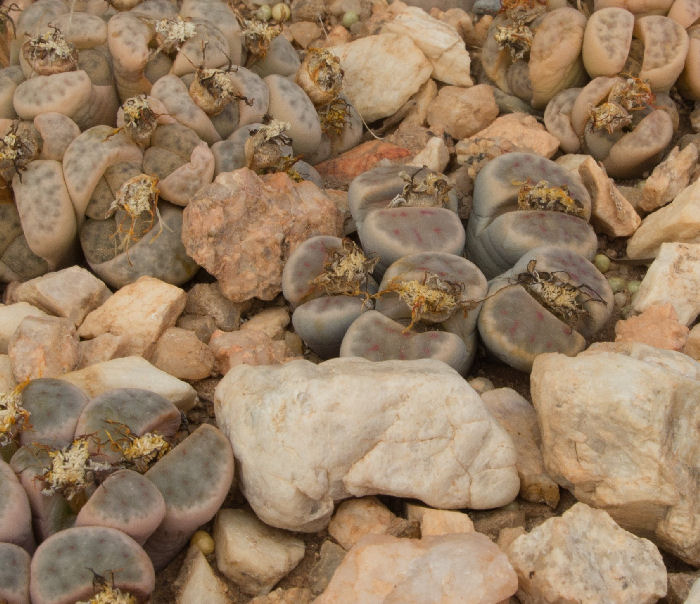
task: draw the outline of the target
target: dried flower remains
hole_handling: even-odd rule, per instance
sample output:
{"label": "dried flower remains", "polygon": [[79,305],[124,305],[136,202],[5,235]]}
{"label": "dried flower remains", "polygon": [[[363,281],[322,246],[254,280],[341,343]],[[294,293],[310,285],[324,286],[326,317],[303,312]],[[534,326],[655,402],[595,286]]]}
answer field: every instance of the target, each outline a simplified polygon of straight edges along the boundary
{"label": "dried flower remains", "polygon": [[534,185],[529,181],[522,183],[514,182],[520,185],[517,201],[519,210],[538,210],[555,211],[582,217],[586,214],[582,203],[570,196],[567,185],[558,186],[552,185],[546,180],[540,180]]}
{"label": "dried flower remains", "polygon": [[401,192],[390,201],[389,207],[409,206],[420,207],[445,207],[449,202],[448,194],[451,188],[447,181],[446,177],[439,173],[424,167],[412,174],[404,171],[399,172],[399,175],[405,183]]}
{"label": "dried flower remains", "polygon": [[29,426],[30,412],[23,407],[22,396],[22,392],[29,382],[29,379],[15,386],[12,390],[0,394],[0,448],[10,444],[21,430]]}
{"label": "dried flower remains", "polygon": [[341,247],[329,250],[323,268],[323,272],[311,281],[315,289],[320,289],[326,295],[348,295],[353,296],[360,295],[368,297],[368,285],[370,276],[380,258],[367,258],[361,248],[355,244],[351,239],[344,238]]}

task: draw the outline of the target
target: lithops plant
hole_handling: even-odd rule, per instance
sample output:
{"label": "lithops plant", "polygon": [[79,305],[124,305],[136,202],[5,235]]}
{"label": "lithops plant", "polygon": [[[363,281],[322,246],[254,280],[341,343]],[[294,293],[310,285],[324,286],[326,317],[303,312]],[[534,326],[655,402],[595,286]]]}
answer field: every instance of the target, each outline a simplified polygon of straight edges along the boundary
{"label": "lithops plant", "polygon": [[372,306],[370,295],[377,291],[377,285],[371,274],[379,258],[368,258],[352,240],[329,236],[316,236],[307,240],[296,248],[285,265],[282,276],[282,289],[285,297],[294,309],[292,320],[295,330],[311,349],[323,358],[337,356],[343,336],[349,325],[364,311]]}
{"label": "lithops plant", "polygon": [[29,578],[31,558],[27,551],[13,543],[0,543],[0,598],[8,604],[29,604]]}
{"label": "lithops plant", "polygon": [[492,160],[479,173],[475,181],[472,211],[468,221],[467,255],[490,279],[510,268],[528,250],[547,244],[559,245],[592,259],[597,247],[597,237],[588,222],[591,211],[591,199],[580,178],[548,159],[530,153],[509,153]]}
{"label": "lithops plant", "polygon": [[570,115],[571,127],[581,141],[582,148],[602,163],[610,176],[618,178],[638,177],[655,163],[671,141],[674,131],[675,104],[669,99],[661,100],[661,94],[654,94],[647,81],[630,76],[626,77],[597,77],[581,90],[573,104]]}
{"label": "lithops plant", "polygon": [[160,492],[151,481],[133,470],[123,469],[113,473],[100,485],[81,509],[76,518],[75,526],[105,526],[117,529],[125,533],[142,545],[161,523],[166,511],[164,499]]}
{"label": "lithops plant", "polygon": [[[32,527],[31,511],[27,495],[10,465],[0,459],[0,543],[12,543],[22,547],[28,552],[33,552],[35,544]],[[2,590],[0,582],[0,595]]]}
{"label": "lithops plant", "polygon": [[473,360],[475,349],[475,334],[469,340],[469,346],[458,336],[452,333],[432,330],[426,332],[407,330],[406,326],[374,310],[369,310],[358,317],[348,328],[342,340],[339,356],[361,357],[375,361],[382,361],[394,359],[407,360],[429,358],[441,360],[463,374],[468,370]]}
{"label": "lithops plant", "polygon": [[203,424],[150,469],[145,475],[160,491],[165,501],[166,512],[164,520],[144,545],[156,568],[160,569],[167,565],[201,525],[211,520],[219,509],[230,489],[234,475],[234,461],[231,445],[227,437],[217,428],[208,424]]}
{"label": "lithops plant", "polygon": [[381,258],[376,268],[380,276],[392,262],[409,253],[432,251],[461,254],[465,240],[464,228],[456,212],[457,203],[445,176],[425,168],[392,166],[376,168],[355,178],[349,187],[348,198],[351,213],[357,225],[358,234],[365,253]]}
{"label": "lithops plant", "polygon": [[490,282],[488,295],[482,307],[478,322],[479,333],[487,349],[495,356],[510,366],[522,371],[530,371],[535,355],[546,352],[559,352],[573,356],[585,348],[587,340],[602,328],[611,315],[613,307],[613,293],[606,279],[589,260],[573,251],[553,246],[545,246],[528,251],[510,270]]}
{"label": "lithops plant", "polygon": [[[30,592],[32,602],[39,604],[72,604],[79,601],[108,602],[145,602],[155,586],[155,572],[147,555],[133,539],[117,529],[95,526],[67,528],[45,540],[37,549],[31,561],[30,574]],[[97,599],[98,593],[110,591],[111,599]]]}
{"label": "lithops plant", "polygon": [[532,0],[512,0],[503,3],[503,12],[496,17],[490,25],[482,51],[482,65],[487,76],[503,91],[531,102],[534,107],[541,108],[559,91],[585,82],[586,76],[580,56],[586,20],[583,14],[572,8],[559,8],[546,13],[546,6]]}

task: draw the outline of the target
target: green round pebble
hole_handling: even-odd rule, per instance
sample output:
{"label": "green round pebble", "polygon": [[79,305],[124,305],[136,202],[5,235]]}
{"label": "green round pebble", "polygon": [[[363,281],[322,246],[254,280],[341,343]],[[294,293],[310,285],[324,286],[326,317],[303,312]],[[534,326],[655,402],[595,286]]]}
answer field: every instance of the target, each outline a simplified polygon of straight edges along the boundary
{"label": "green round pebble", "polygon": [[627,289],[629,293],[633,295],[638,292],[641,284],[641,281],[637,280],[630,280],[627,284]]}
{"label": "green round pebble", "polygon": [[276,22],[280,23],[288,20],[291,16],[291,11],[289,7],[285,3],[281,2],[274,5],[271,13],[272,17]]}
{"label": "green round pebble", "polygon": [[607,278],[609,284],[613,292],[618,292],[624,289],[627,283],[625,279],[621,277],[614,277],[612,276]]}
{"label": "green round pebble", "polygon": [[271,19],[272,15],[272,10],[269,4],[262,4],[256,12],[256,18],[261,21],[265,22]]}
{"label": "green round pebble", "polygon": [[344,13],[342,20],[342,24],[344,27],[349,28],[354,24],[359,21],[359,16],[356,12],[352,11],[348,11]]}
{"label": "green round pebble", "polygon": [[604,254],[597,254],[594,259],[594,263],[596,267],[601,273],[605,273],[609,270],[611,263],[610,258]]}

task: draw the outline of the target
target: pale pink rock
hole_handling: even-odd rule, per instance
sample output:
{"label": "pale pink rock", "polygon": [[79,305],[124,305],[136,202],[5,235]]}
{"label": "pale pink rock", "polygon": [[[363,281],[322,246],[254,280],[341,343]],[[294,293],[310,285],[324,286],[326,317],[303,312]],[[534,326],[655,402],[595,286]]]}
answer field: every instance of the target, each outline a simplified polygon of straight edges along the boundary
{"label": "pale pink rock", "polygon": [[241,314],[248,310],[251,302],[234,303],[223,295],[217,281],[212,283],[198,283],[192,286],[187,295],[187,302],[185,308],[185,313],[210,317],[215,323],[216,327],[224,331],[232,331],[240,328]]}
{"label": "pale pink rock", "polygon": [[584,604],[597,604],[601,602],[614,602],[618,604],[653,604],[666,594],[667,573],[660,554],[655,545],[646,539],[639,538],[619,527],[605,511],[592,508],[582,503],[577,503],[560,517],[551,518],[530,532],[515,539],[507,549],[508,557],[519,577],[518,600],[525,604],[555,604],[573,602]]}
{"label": "pale pink rock", "polygon": [[293,587],[287,589],[279,588],[265,595],[256,597],[249,601],[248,604],[308,604],[312,602],[313,598],[311,590],[303,587]]}
{"label": "pale pink rock", "polygon": [[46,317],[50,315],[29,303],[23,302],[17,302],[12,304],[0,305],[0,353],[7,353],[9,341],[17,328],[26,317],[30,316],[41,317]]}
{"label": "pale pink rock", "polygon": [[692,172],[696,168],[698,159],[698,147],[693,143],[688,143],[681,152],[678,147],[674,147],[662,163],[657,165],[644,183],[642,189],[642,197],[639,207],[646,212],[651,212],[673,200],[689,183]]}
{"label": "pale pink rock", "polygon": [[266,334],[269,338],[275,340],[283,338],[285,329],[290,324],[290,318],[289,311],[285,308],[280,307],[276,308],[267,308],[254,315],[241,325],[240,329],[244,331],[252,329],[253,330],[261,331]]}
{"label": "pale pink rock", "polygon": [[111,296],[111,292],[104,283],[90,272],[80,266],[72,266],[65,269],[43,275],[20,284],[12,290],[12,301],[16,302],[23,301],[54,315],[67,318],[73,322],[77,328],[88,313],[102,304]]}
{"label": "pale pink rock", "polygon": [[197,603],[216,604],[229,604],[231,600],[225,582],[214,573],[205,556],[196,546],[190,546],[173,586],[176,596],[175,604],[193,604]]}
{"label": "pale pink rock", "polygon": [[299,21],[288,25],[289,29],[295,41],[303,48],[308,48],[310,44],[322,34],[322,31],[318,24],[308,21]]}
{"label": "pale pink rock", "polygon": [[152,352],[158,339],[167,328],[173,326],[186,305],[186,295],[183,289],[149,276],[143,276],[134,282],[124,286],[116,292],[102,305],[87,315],[77,332],[83,338],[93,338],[104,333],[127,336],[128,340],[126,354],[148,357]]}
{"label": "pale pink rock", "polygon": [[422,537],[461,533],[470,533],[475,531],[474,525],[470,517],[465,513],[457,511],[436,509],[410,503],[406,504],[407,518],[413,520],[420,522],[421,533]]}
{"label": "pale pink rock", "polygon": [[275,173],[261,178],[246,167],[238,170],[219,174],[213,183],[203,188],[184,210],[182,237],[187,253],[217,279],[224,295],[237,303],[255,297],[268,300],[280,293],[282,268],[286,260],[297,245],[311,236],[324,234],[340,235],[341,219],[334,203],[315,185],[309,181],[294,183],[286,173]]}
{"label": "pale pink rock", "polygon": [[208,378],[214,366],[214,355],[211,349],[197,337],[193,331],[176,327],[170,327],[162,334],[157,343],[151,361],[157,368],[182,380],[196,380]]}
{"label": "pale pink rock", "polygon": [[442,137],[431,137],[423,149],[417,153],[414,157],[408,164],[409,165],[420,167],[426,167],[431,170],[438,172],[443,172],[449,163],[450,157],[449,150]]}
{"label": "pale pink rock", "polygon": [[282,339],[274,341],[262,331],[250,329],[244,331],[224,332],[216,329],[209,342],[209,346],[215,357],[214,369],[223,376],[233,367],[240,364],[257,365],[264,365],[277,364],[283,362],[287,356],[285,343]]}
{"label": "pale pink rock", "polygon": [[641,219],[630,202],[625,198],[616,186],[613,180],[609,178],[604,168],[599,165],[591,156],[587,156],[585,160],[578,166],[578,172],[591,197],[592,204],[591,213],[591,222],[596,229],[612,237],[624,237],[632,235],[641,223]]}
{"label": "pale pink rock", "polygon": [[548,132],[543,125],[538,122],[534,116],[523,113],[516,112],[500,116],[487,127],[470,138],[502,138],[524,151],[530,152],[550,158],[555,154],[559,146],[559,140]]}
{"label": "pale pink rock", "polygon": [[647,307],[640,315],[631,317],[625,320],[618,321],[615,326],[615,342],[641,342],[659,348],[682,351],[688,338],[689,328],[679,323],[676,312],[670,303],[664,304],[654,304]]}
{"label": "pale pink rock", "polygon": [[124,335],[115,335],[111,333],[103,333],[89,340],[83,340],[79,342],[80,360],[76,369],[82,369],[94,364],[125,356],[128,356],[128,337]]}
{"label": "pale pink rock", "polygon": [[341,546],[348,550],[352,547],[364,536],[370,534],[388,534],[397,517],[375,497],[366,497],[358,499],[350,499],[340,504],[334,514],[328,526],[328,532]]}
{"label": "pale pink rock", "polygon": [[436,97],[429,105],[427,115],[428,124],[433,131],[438,133],[445,132],[456,139],[467,138],[489,126],[498,116],[499,110],[495,100],[492,87],[487,84],[480,84],[469,88],[454,86],[445,86],[441,88]]}
{"label": "pale pink rock", "polygon": [[55,317],[27,317],[20,324],[10,339],[8,346],[8,351],[15,380],[19,383],[27,379],[57,377],[71,371],[77,366],[79,359],[78,339],[73,323],[67,319]]}
{"label": "pale pink rock", "polygon": [[314,604],[374,604],[408,602],[455,604],[463,603],[467,594],[469,603],[497,603],[514,594],[517,589],[517,577],[506,557],[497,546],[478,532],[427,537],[419,540],[397,538],[385,535],[369,535],[362,539],[346,556],[327,587]]}
{"label": "pale pink rock", "polygon": [[532,405],[512,388],[498,388],[481,393],[482,400],[492,415],[510,435],[516,448],[517,454],[516,466],[520,480],[520,496],[527,501],[546,504],[554,509],[559,502],[559,487],[546,472],[541,450],[541,436],[537,421],[537,416]]}

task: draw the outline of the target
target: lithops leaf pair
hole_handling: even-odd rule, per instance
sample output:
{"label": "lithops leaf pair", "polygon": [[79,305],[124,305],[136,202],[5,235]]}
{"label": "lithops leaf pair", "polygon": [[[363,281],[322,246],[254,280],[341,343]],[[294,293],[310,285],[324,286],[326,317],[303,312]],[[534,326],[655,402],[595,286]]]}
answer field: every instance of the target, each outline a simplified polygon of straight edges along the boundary
{"label": "lithops leaf pair", "polygon": [[552,246],[545,246],[528,251],[511,269],[490,282],[488,295],[482,307],[478,322],[479,333],[487,349],[495,356],[510,366],[523,371],[530,371],[534,357],[543,352],[559,352],[573,356],[585,348],[587,340],[602,328],[611,315],[613,306],[613,294],[608,282],[589,260],[574,251]]}
{"label": "lithops leaf pair", "polygon": [[588,222],[591,210],[590,197],[580,178],[548,159],[530,153],[509,153],[492,160],[479,173],[474,185],[473,205],[468,224],[467,255],[483,272],[487,278],[492,278],[509,269],[527,250],[549,244],[559,245],[592,259],[598,246],[595,232]]}
{"label": "lithops leaf pair", "polygon": [[297,247],[285,265],[282,277],[283,294],[295,309],[291,319],[296,331],[312,350],[324,358],[338,356],[341,342],[349,325],[366,310],[372,307],[371,296],[377,289],[377,284],[371,276],[378,259],[369,257],[351,240],[328,236],[317,236],[307,240]]}
{"label": "lithops leaf pair", "polygon": [[433,251],[461,255],[465,239],[464,229],[457,214],[457,200],[445,176],[429,169],[410,166],[381,166],[360,175],[353,180],[348,191],[348,201],[351,213],[355,221],[362,246],[366,253],[380,258],[377,268],[378,274],[382,274],[390,264],[406,254]]}
{"label": "lithops leaf pair", "polygon": [[446,362],[462,373],[466,372],[472,363],[476,349],[476,323],[482,301],[487,291],[486,279],[475,265],[462,257],[441,252],[426,252],[404,256],[392,264],[387,270],[374,297],[376,312],[366,312],[354,321],[343,338],[340,356],[362,356],[371,360],[437,358]]}
{"label": "lithops leaf pair", "polygon": [[504,3],[502,12],[494,19],[489,28],[482,52],[482,63],[486,74],[501,90],[530,102],[535,108],[542,108],[560,90],[583,83],[586,77],[580,56],[586,19],[583,14],[572,8],[559,8],[547,13],[545,5],[533,0],[515,0]]}
{"label": "lithops leaf pair", "polygon": [[600,76],[594,79],[579,91],[573,92],[566,91],[552,101],[546,111],[549,117],[545,122],[550,131],[566,143],[566,150],[576,151],[576,136],[583,150],[601,162],[612,177],[629,178],[639,176],[653,165],[670,142],[677,124],[677,111],[674,103],[665,93],[653,93],[648,81],[626,75],[615,77]]}

